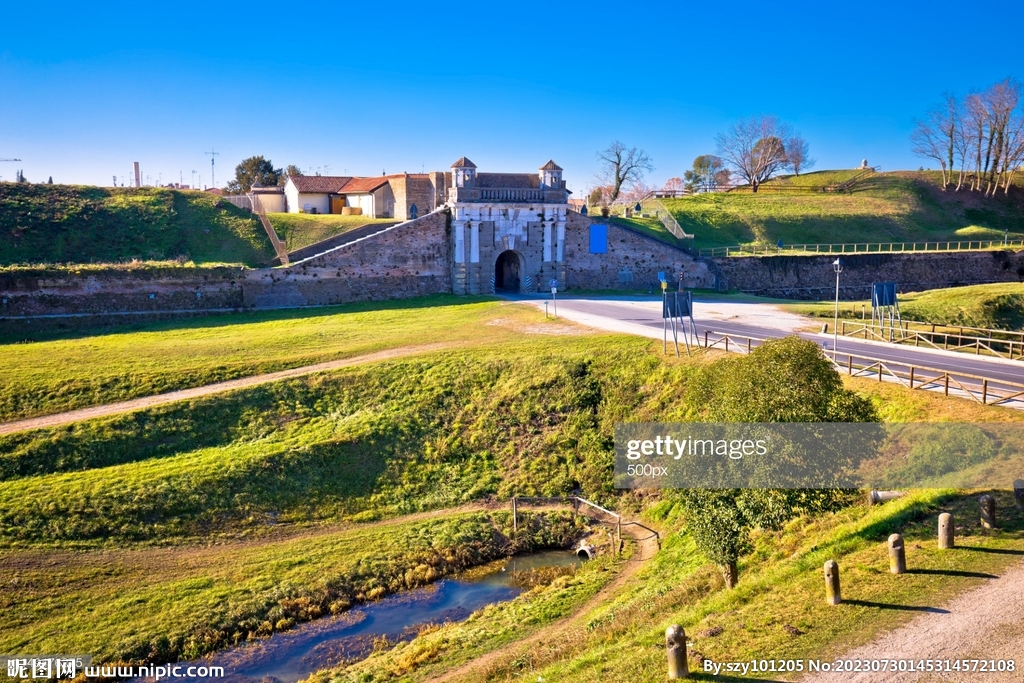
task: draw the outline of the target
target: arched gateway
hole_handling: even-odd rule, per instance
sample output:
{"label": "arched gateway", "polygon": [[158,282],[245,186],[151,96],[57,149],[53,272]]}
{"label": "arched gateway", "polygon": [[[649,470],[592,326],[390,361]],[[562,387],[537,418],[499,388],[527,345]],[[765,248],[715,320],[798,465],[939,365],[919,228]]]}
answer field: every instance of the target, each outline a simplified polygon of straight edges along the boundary
{"label": "arched gateway", "polygon": [[521,290],[522,275],[525,269],[525,258],[515,250],[506,250],[500,253],[495,263],[495,289],[516,292]]}

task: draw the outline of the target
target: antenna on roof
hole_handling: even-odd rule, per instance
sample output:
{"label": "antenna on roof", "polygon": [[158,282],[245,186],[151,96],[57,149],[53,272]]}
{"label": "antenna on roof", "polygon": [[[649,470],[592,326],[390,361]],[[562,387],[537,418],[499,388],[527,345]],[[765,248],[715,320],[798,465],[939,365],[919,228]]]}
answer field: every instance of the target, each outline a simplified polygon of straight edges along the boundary
{"label": "antenna on roof", "polygon": [[382,169],[382,176],[386,175],[386,173],[384,169]]}

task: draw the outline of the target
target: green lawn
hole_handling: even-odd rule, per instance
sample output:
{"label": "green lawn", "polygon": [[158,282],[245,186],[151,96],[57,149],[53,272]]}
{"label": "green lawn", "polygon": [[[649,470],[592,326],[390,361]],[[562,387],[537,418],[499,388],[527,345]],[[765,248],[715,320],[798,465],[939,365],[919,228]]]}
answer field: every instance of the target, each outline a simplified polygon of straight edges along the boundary
{"label": "green lawn", "polygon": [[394,219],[374,219],[363,216],[354,216],[322,214],[274,213],[269,213],[268,217],[279,237],[286,245],[289,252],[369,224],[384,224],[395,223]]}
{"label": "green lawn", "polygon": [[249,212],[238,208],[210,193],[152,188],[121,188],[13,183],[0,183],[0,239],[0,266],[72,263],[122,263],[134,261],[169,261],[192,262],[199,265],[225,263],[257,266],[266,264],[274,255],[270,243],[258,221]]}
{"label": "green lawn", "polygon": [[[0,420],[44,414],[126,399],[403,346],[433,343],[459,344],[511,338],[519,325],[535,324],[535,311],[477,298],[438,296],[397,302],[346,305],[322,309],[312,314],[307,311],[244,313],[146,325],[142,330],[37,342],[0,345]],[[559,321],[548,321],[548,326],[564,325]]]}
{"label": "green lawn", "polygon": [[616,224],[623,225],[644,234],[671,245],[679,247],[686,247],[691,246],[692,240],[681,240],[677,238],[670,232],[665,227],[658,218],[632,218],[612,217],[607,220],[612,224]]}
{"label": "green lawn", "polygon": [[[850,193],[799,192],[795,193],[734,191],[663,200],[685,231],[695,235],[695,248],[705,248],[749,244],[774,245],[781,239],[784,244],[828,243],[900,242],[969,239],[1003,239],[1004,230],[1009,230],[1011,239],[1024,239],[1024,204],[1019,186],[1007,197],[983,198],[968,192],[942,192],[934,183],[915,174],[899,172],[874,174],[859,182]],[[820,171],[771,182],[770,186],[812,187],[846,179],[853,171]]]}

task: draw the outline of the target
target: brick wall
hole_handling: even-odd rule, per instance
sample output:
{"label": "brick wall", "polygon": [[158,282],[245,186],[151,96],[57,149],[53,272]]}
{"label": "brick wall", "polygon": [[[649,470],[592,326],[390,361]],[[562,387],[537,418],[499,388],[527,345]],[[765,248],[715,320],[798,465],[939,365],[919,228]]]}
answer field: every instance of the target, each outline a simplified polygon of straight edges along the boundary
{"label": "brick wall", "polygon": [[448,240],[448,214],[444,211],[438,211],[411,222],[400,224],[375,235],[284,268],[249,271],[243,284],[245,306],[266,307],[320,305],[359,301],[394,299],[449,292],[452,288]]}
{"label": "brick wall", "polygon": [[243,272],[236,268],[145,268],[147,269],[71,270],[44,269],[7,272],[0,276],[0,317],[58,315],[90,313],[166,311],[170,310],[197,311],[224,308],[237,308],[243,306],[242,289]]}
{"label": "brick wall", "polygon": [[599,219],[593,219],[570,211],[567,218],[566,229],[565,258],[566,264],[565,287],[577,289],[642,289],[657,285],[659,272],[664,271],[671,283],[676,284],[681,267],[685,273],[684,285],[688,287],[710,288],[715,286],[715,277],[706,263],[697,261],[685,252],[648,236],[607,222],[607,254],[590,254],[590,223],[605,223]]}
{"label": "brick wall", "polygon": [[[871,282],[893,281],[898,283],[901,291],[914,291],[962,285],[993,282],[1016,282],[1024,280],[1024,252],[988,251],[984,252],[959,252],[841,255],[843,271],[840,277],[840,298],[856,299],[869,297]],[[833,264],[838,255],[822,256],[783,256],[714,258],[716,266],[727,279],[729,288],[757,294],[804,299],[820,299],[834,296],[836,279]]]}

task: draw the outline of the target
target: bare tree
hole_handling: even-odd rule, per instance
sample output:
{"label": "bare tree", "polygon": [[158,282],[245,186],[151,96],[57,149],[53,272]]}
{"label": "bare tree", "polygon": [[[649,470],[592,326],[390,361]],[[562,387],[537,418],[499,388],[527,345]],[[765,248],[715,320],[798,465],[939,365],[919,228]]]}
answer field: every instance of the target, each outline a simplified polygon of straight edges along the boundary
{"label": "bare tree", "polygon": [[788,167],[792,169],[795,175],[799,175],[801,171],[813,167],[816,161],[809,157],[809,146],[805,139],[798,135],[794,135],[787,140],[785,149],[788,163]]}
{"label": "bare tree", "polygon": [[598,178],[601,184],[610,185],[612,189],[610,194],[609,203],[614,202],[619,196],[624,185],[630,186],[642,183],[645,172],[652,172],[654,167],[650,158],[644,151],[636,147],[628,148],[619,141],[615,141],[605,150],[598,153],[598,159],[603,163]]}
{"label": "bare tree", "polygon": [[753,192],[757,192],[760,184],[769,179],[788,164],[784,140],[792,137],[792,130],[773,115],[763,116],[742,119],[728,131],[717,136],[718,153],[732,168],[736,174],[750,185]]}
{"label": "bare tree", "polygon": [[667,180],[664,185],[662,189],[669,191],[678,191],[684,189],[684,183],[682,178],[678,177],[672,177]]}
{"label": "bare tree", "polygon": [[942,176],[942,188],[945,192],[948,181],[947,151],[945,144],[945,136],[941,127],[941,121],[936,121],[936,112],[933,111],[928,120],[915,122],[915,128],[911,134],[912,150],[913,155],[936,160],[939,164]]}
{"label": "bare tree", "polygon": [[1014,113],[1020,101],[1020,83],[1012,79],[1008,78],[990,87],[986,93],[985,98],[989,114],[991,164],[988,175],[988,187],[985,192],[991,197],[998,190],[1001,180],[1009,171],[1008,160],[1011,144],[1010,136],[1012,135],[1011,124],[1014,118]]}
{"label": "bare tree", "polygon": [[971,191],[980,190],[982,173],[982,155],[989,136],[987,107],[982,96],[977,93],[972,93],[965,99],[965,128],[970,136],[968,153],[973,156],[974,166],[974,174],[972,178]]}

